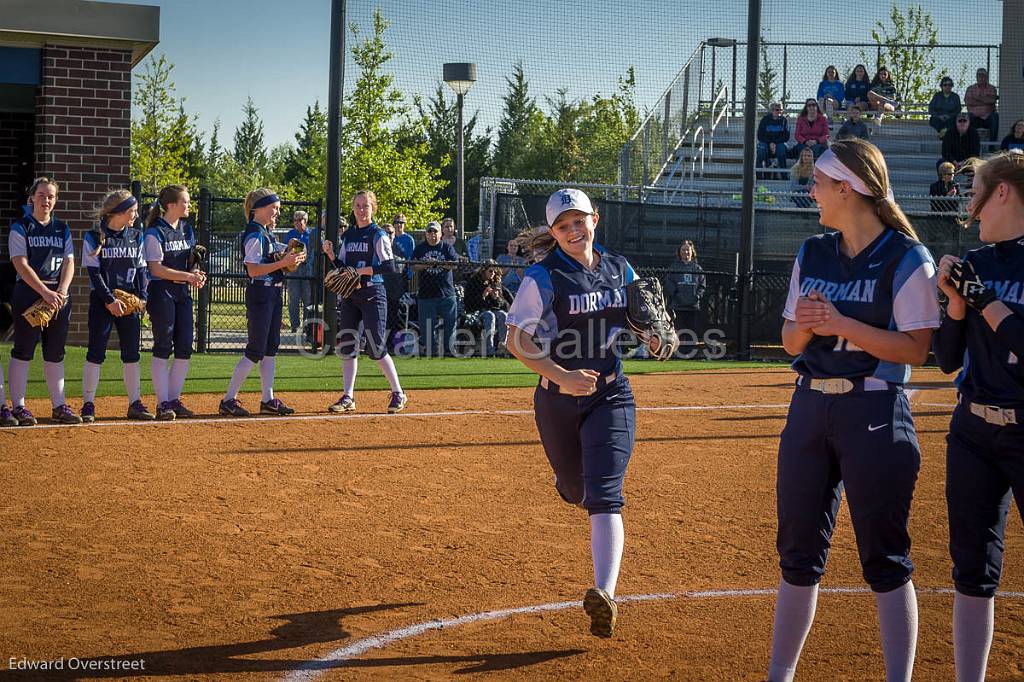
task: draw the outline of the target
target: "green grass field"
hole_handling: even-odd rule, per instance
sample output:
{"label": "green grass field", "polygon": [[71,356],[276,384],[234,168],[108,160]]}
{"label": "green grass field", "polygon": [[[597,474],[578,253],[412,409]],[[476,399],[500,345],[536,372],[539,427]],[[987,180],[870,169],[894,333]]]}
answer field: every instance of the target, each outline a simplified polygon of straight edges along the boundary
{"label": "green grass field", "polygon": [[[394,358],[405,389],[449,389],[491,387],[526,387],[536,384],[536,376],[515,359],[462,359]],[[275,389],[281,392],[308,391],[339,391],[341,382],[340,360],[333,355],[318,359],[282,354],[277,361]],[[224,391],[240,354],[204,354],[193,356],[188,380],[185,393],[218,393]],[[663,363],[646,360],[625,360],[624,365],[628,375],[728,368],[778,366],[782,363],[744,363],[725,361],[674,360]],[[98,392],[101,397],[125,395],[121,374],[121,364],[117,350],[110,350],[103,366]],[[68,347],[65,361],[66,392],[69,397],[81,397],[81,370],[85,355],[85,348]],[[364,356],[359,363],[357,389],[386,389],[387,383],[376,363]],[[41,352],[38,348],[31,366],[27,397],[44,397],[48,396],[43,374]],[[143,353],[141,363],[144,395],[152,395],[152,386],[149,379],[151,355]],[[242,391],[259,391],[259,373],[254,370]],[[10,355],[10,343],[0,344],[0,357],[5,368]]]}

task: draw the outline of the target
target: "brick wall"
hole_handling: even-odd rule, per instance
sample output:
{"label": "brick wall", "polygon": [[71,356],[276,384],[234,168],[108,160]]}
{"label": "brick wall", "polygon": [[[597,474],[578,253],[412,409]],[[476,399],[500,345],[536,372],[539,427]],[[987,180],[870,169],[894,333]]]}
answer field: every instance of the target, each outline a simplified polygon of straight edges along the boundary
{"label": "brick wall", "polygon": [[77,269],[71,292],[73,303],[69,344],[84,344],[87,340],[88,279],[80,268],[82,236],[94,223],[89,214],[107,190],[128,185],[131,102],[131,51],[47,45],[43,50],[42,83],[39,89],[35,122],[36,140],[36,173],[50,175],[58,180],[61,190],[55,214],[71,226],[74,241]]}
{"label": "brick wall", "polygon": [[[7,245],[8,229],[11,223],[21,215],[27,176],[31,178],[33,169],[32,138],[34,134],[35,118],[34,114],[0,112],[0,262],[8,262]],[[22,165],[22,161],[27,161],[27,166]]]}

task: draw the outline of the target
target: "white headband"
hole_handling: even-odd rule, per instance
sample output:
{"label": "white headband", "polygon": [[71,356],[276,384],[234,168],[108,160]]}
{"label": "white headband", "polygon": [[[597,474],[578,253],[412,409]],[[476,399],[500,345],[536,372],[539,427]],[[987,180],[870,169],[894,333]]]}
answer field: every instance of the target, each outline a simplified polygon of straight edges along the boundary
{"label": "white headband", "polygon": [[[874,199],[873,194],[861,179],[836,157],[833,151],[829,149],[824,152],[815,164],[816,168],[835,181],[847,181],[855,192]],[[887,191],[887,198],[890,202],[895,200],[891,187]]]}

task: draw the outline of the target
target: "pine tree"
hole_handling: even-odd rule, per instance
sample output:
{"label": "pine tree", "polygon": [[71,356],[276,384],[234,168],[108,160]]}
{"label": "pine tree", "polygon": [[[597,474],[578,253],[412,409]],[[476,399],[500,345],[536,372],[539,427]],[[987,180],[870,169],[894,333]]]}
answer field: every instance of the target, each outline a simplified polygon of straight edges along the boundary
{"label": "pine tree", "polygon": [[235,131],[233,157],[239,166],[252,172],[254,176],[261,174],[267,165],[268,157],[264,141],[263,123],[253,102],[249,96],[243,108],[245,119]]}
{"label": "pine tree", "polygon": [[521,62],[517,62],[514,66],[512,76],[506,78],[508,90],[503,99],[504,108],[498,131],[498,140],[495,148],[493,164],[495,174],[501,177],[541,177],[546,175],[536,164],[538,135],[542,133],[546,123],[546,118],[536,104],[536,100],[529,95],[529,87]]}
{"label": "pine tree", "polygon": [[324,197],[326,185],[327,137],[327,116],[317,100],[312,107],[307,107],[306,116],[295,136],[296,146],[289,155],[285,165],[284,181],[293,187],[298,196],[306,199],[313,200]]}
{"label": "pine tree", "polygon": [[137,79],[137,89],[134,96],[134,103],[140,115],[133,118],[131,125],[132,139],[130,155],[132,177],[140,181],[144,192],[154,193],[167,184],[195,185],[195,177],[190,174],[189,156],[196,134],[194,121],[185,114],[184,99],[176,96],[176,87],[170,76],[174,66],[162,54],[159,59],[152,57],[146,64],[145,70]]}

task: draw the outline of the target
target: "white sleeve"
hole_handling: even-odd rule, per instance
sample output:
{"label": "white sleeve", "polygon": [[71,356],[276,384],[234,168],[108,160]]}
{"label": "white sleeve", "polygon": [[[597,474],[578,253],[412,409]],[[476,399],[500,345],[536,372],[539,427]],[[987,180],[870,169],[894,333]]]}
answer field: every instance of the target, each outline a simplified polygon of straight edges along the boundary
{"label": "white sleeve", "polygon": [[263,261],[262,236],[257,232],[252,232],[246,239],[244,246],[244,262],[252,264],[261,264]]}
{"label": "white sleeve", "polygon": [[376,241],[375,249],[378,262],[383,263],[389,261],[394,260],[394,257],[391,239],[384,233],[379,235]]}
{"label": "white sleeve", "polygon": [[69,257],[73,258],[74,251],[73,250],[73,242],[70,229],[69,227],[66,227],[64,237],[64,251],[63,255],[67,258]]}
{"label": "white sleeve", "polygon": [[88,268],[92,267],[95,268],[100,268],[100,260],[98,255],[96,255],[97,246],[92,232],[87,232],[83,239],[83,243],[82,266]]}
{"label": "white sleeve", "polygon": [[510,326],[514,326],[531,335],[534,333],[540,320],[544,317],[546,305],[540,288],[533,276],[525,276],[509,309],[506,323]]}
{"label": "white sleeve", "polygon": [[797,258],[794,262],[789,288],[788,294],[783,313],[784,320],[796,321],[795,308],[800,295],[800,258],[798,254]]}
{"label": "white sleeve", "polygon": [[893,320],[898,331],[939,328],[941,320],[941,314],[937,294],[937,272],[934,262],[924,246],[918,246],[908,252],[898,267],[895,275],[893,289]]}
{"label": "white sleeve", "polygon": [[154,234],[147,234],[144,238],[144,248],[145,260],[149,262],[163,262],[164,253],[160,241]]}
{"label": "white sleeve", "polygon": [[19,256],[28,257],[27,242],[23,227],[17,223],[11,226],[8,243],[10,257]]}

